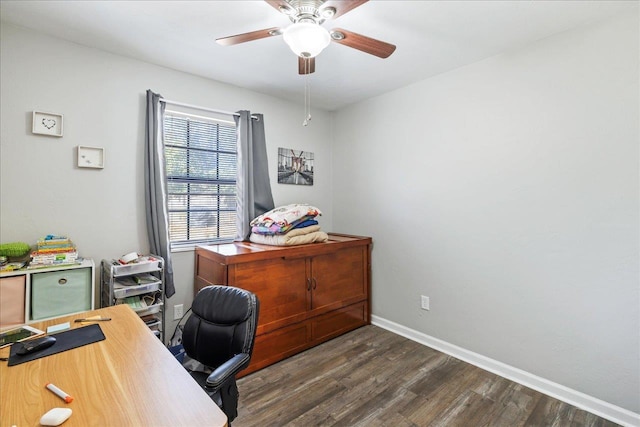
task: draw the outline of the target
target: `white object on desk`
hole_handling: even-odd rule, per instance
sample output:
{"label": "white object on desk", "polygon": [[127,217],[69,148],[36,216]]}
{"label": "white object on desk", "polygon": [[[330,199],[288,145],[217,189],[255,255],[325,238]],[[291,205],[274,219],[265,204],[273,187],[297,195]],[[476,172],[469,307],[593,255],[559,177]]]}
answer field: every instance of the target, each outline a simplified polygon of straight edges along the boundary
{"label": "white object on desk", "polygon": [[66,322],[60,324],[49,326],[47,329],[47,333],[50,334],[58,332],[65,330],[70,329],[70,322]]}
{"label": "white object on desk", "polygon": [[72,414],[72,410],[69,408],[53,408],[42,416],[39,422],[42,426],[57,426],[61,424],[67,420]]}

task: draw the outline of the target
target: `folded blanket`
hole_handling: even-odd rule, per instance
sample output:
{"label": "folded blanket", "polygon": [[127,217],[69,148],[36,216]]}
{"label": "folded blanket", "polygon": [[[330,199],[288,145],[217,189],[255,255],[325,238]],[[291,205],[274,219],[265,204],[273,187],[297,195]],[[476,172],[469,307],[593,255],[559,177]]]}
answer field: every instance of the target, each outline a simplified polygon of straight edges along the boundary
{"label": "folded blanket", "polygon": [[290,224],[285,226],[281,226],[276,224],[272,224],[271,226],[256,225],[252,227],[252,232],[258,234],[269,235],[280,234],[284,234],[288,232],[293,229],[303,228],[318,224],[318,221],[315,220],[313,216],[306,216]]}
{"label": "folded blanket", "polygon": [[314,225],[318,225],[318,221],[317,221],[314,219],[307,219],[299,223],[295,224],[293,228],[297,229],[309,227]]}
{"label": "folded blanket", "polygon": [[270,229],[274,233],[283,233],[292,228],[291,225],[304,218],[309,219],[322,214],[319,209],[313,206],[306,204],[292,204],[276,208],[268,212],[253,219],[249,225],[254,226],[262,227]]}
{"label": "folded blanket", "polygon": [[294,229],[285,234],[277,235],[264,235],[253,233],[250,236],[250,241],[255,243],[279,246],[284,246],[305,244],[319,242],[324,242],[328,240],[328,236],[325,232],[321,231],[319,224],[299,229]]}

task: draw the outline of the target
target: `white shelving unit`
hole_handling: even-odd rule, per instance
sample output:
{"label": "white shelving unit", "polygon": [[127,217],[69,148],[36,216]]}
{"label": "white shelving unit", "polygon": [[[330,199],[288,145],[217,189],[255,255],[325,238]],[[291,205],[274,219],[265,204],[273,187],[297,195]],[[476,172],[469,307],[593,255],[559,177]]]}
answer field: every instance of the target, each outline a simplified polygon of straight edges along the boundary
{"label": "white shelving unit", "polygon": [[23,268],[19,270],[0,272],[0,329],[21,324],[27,324],[36,321],[52,319],[60,316],[94,309],[95,290],[94,283],[94,262],[90,259],[85,259],[78,263],[70,265],[62,265],[32,269]]}
{"label": "white shelving unit", "polygon": [[142,257],[142,261],[126,264],[122,264],[115,260],[109,260],[103,259],[101,263],[101,278],[100,283],[101,307],[105,307],[120,304],[128,304],[142,319],[158,338],[164,342],[165,328],[164,261],[162,257],[154,255],[147,255]]}

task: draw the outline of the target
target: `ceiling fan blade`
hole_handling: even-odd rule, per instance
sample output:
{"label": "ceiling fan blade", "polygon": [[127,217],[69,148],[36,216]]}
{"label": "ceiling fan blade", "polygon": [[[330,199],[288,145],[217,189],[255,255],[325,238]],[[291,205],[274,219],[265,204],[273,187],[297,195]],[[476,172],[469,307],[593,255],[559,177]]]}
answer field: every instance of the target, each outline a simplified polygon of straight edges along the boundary
{"label": "ceiling fan blade", "polygon": [[315,57],[309,58],[298,57],[298,64],[299,74],[301,75],[310,74],[315,72]]}
{"label": "ceiling fan blade", "polygon": [[332,41],[376,56],[382,58],[387,58],[395,51],[396,46],[391,44],[368,37],[342,29],[334,29],[330,31]]}
{"label": "ceiling fan blade", "polygon": [[283,10],[293,10],[293,9],[289,4],[289,3],[283,0],[265,0],[267,3],[280,12],[284,13]]}
{"label": "ceiling fan blade", "polygon": [[350,11],[369,1],[367,0],[329,0],[324,2],[320,8],[321,11],[329,7],[333,7],[337,12],[331,18],[334,19],[345,14]]}
{"label": "ceiling fan blade", "polygon": [[216,39],[217,43],[224,46],[228,46],[242,43],[260,39],[278,35],[282,33],[280,28],[276,27],[266,29],[240,34]]}

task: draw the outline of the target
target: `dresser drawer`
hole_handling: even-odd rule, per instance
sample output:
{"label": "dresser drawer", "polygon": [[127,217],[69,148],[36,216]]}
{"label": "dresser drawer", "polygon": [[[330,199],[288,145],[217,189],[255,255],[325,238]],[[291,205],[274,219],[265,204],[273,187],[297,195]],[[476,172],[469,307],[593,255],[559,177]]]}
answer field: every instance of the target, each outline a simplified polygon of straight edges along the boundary
{"label": "dresser drawer", "polygon": [[91,309],[91,268],[86,268],[38,273],[34,273],[31,278],[31,321],[83,311]]}
{"label": "dresser drawer", "polygon": [[22,275],[18,276],[0,278],[0,327],[4,327],[12,325],[16,325],[25,323],[25,300],[26,276]]}

